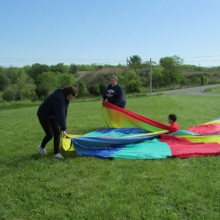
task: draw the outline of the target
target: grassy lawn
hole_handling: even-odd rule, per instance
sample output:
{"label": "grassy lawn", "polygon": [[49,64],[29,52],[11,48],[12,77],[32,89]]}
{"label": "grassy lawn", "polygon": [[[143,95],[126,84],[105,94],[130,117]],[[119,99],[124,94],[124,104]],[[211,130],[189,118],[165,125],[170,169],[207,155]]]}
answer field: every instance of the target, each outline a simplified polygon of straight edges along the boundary
{"label": "grassy lawn", "polygon": [[[111,160],[77,156],[73,153],[64,153],[66,159],[62,161],[50,158],[53,151],[51,142],[47,148],[49,155],[43,158],[37,154],[37,147],[44,134],[36,118],[37,105],[26,105],[15,108],[10,106],[0,109],[1,132],[0,177],[1,198],[0,209],[0,219],[63,219],[151,219],[219,219],[220,211],[220,156],[210,157],[196,157],[185,159],[141,160]],[[182,129],[208,121],[220,116],[220,97],[187,96],[179,95],[160,95],[162,96],[128,98],[127,108],[143,115],[167,124],[167,114],[176,113],[178,117],[178,122]],[[82,134],[101,128],[106,128],[103,118],[101,105],[100,101],[78,101],[70,103],[67,122],[69,133]]]}
{"label": "grassy lawn", "polygon": [[207,89],[207,91],[205,92],[212,94],[219,94],[220,92],[220,87],[216,87],[218,88]]}

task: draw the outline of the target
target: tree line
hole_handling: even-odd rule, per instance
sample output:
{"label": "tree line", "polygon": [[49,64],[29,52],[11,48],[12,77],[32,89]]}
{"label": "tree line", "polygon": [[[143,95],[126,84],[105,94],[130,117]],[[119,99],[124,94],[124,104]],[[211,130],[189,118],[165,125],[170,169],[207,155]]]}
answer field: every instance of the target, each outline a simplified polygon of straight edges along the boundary
{"label": "tree line", "polygon": [[204,85],[210,83],[210,84],[219,82],[220,67],[207,68],[203,67],[199,67],[192,65],[183,65],[183,61],[179,56],[165,57],[161,58],[158,64],[154,62],[142,61],[141,57],[137,55],[132,55],[127,61],[127,65],[123,65],[119,64],[115,66],[111,65],[98,65],[94,64],[90,65],[75,65],[77,64],[66,65],[59,63],[51,66],[37,63],[30,66],[18,67],[7,67],[9,68],[0,67],[0,91],[2,95],[2,99],[6,101],[29,100],[42,100],[51,92],[55,89],[60,87],[72,85],[76,86],[79,91],[79,96],[83,97],[88,96],[101,95],[109,82],[109,78],[113,75],[117,75],[120,83],[126,93],[137,93],[148,90],[151,79],[151,81],[154,90],[167,89],[192,85]]}

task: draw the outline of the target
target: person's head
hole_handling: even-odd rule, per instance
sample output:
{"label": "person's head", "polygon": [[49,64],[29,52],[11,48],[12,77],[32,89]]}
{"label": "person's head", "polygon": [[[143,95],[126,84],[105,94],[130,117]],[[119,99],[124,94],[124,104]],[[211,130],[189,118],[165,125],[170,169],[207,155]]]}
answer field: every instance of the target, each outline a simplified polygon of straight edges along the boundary
{"label": "person's head", "polygon": [[111,81],[110,81],[112,86],[115,86],[116,85],[118,80],[117,75],[116,77],[115,75],[111,77]]}
{"label": "person's head", "polygon": [[174,114],[169,114],[168,117],[168,121],[171,125],[172,124],[177,120],[177,116]]}
{"label": "person's head", "polygon": [[66,96],[67,100],[73,100],[76,96],[77,98],[78,92],[78,91],[75,87],[71,86],[67,86],[69,87],[64,87],[64,89]]}

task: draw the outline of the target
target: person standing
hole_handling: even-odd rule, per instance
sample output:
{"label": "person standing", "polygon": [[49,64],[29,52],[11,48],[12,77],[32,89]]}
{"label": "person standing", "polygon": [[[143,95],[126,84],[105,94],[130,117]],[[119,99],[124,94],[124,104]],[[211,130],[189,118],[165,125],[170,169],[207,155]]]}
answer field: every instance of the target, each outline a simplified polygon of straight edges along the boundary
{"label": "person standing", "polygon": [[125,108],[126,102],[125,98],[124,97],[124,93],[121,87],[118,83],[118,79],[117,76],[112,76],[111,78],[111,82],[107,87],[103,96],[102,95],[102,100],[106,100],[110,103],[119,107],[124,108]]}
{"label": "person standing", "polygon": [[60,140],[60,134],[62,134],[62,136],[66,136],[66,128],[67,130],[66,123],[67,111],[69,103],[72,100],[77,96],[78,92],[76,88],[71,86],[67,87],[65,87],[61,89],[56,90],[45,99],[39,107],[37,114],[40,123],[46,135],[45,136],[42,141],[40,146],[38,146],[38,152],[42,155],[46,155],[47,153],[45,149],[46,146],[49,141],[53,138],[54,138],[54,153],[53,157],[56,158],[63,159],[64,157],[60,154],[59,150]]}

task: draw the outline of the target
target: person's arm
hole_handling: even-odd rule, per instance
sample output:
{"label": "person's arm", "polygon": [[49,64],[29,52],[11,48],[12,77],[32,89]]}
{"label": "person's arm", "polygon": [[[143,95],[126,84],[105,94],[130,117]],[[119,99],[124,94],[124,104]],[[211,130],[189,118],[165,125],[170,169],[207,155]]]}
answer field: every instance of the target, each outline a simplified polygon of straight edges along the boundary
{"label": "person's arm", "polygon": [[68,100],[66,104],[65,102],[65,120],[67,118],[68,108],[70,100],[69,102]]}
{"label": "person's arm", "polygon": [[55,97],[57,98],[53,100],[53,106],[55,114],[55,118],[57,121],[61,129],[61,131],[66,131],[66,107],[65,98],[60,96],[59,97]]}

